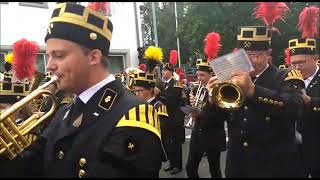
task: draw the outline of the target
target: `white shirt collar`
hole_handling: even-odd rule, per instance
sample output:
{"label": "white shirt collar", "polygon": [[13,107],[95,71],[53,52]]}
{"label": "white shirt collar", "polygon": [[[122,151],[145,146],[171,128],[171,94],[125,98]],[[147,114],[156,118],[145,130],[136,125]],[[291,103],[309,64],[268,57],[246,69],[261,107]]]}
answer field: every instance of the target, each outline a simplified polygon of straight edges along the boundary
{"label": "white shirt collar", "polygon": [[319,69],[319,66],[317,66],[316,70],[313,75],[308,78],[304,80],[305,86],[306,89],[310,83],[317,73]]}
{"label": "white shirt collar", "polygon": [[269,64],[267,64],[267,65],[263,71],[262,71],[257,75],[256,76],[256,80],[269,66]]}
{"label": "white shirt collar", "polygon": [[146,102],[151,103],[155,98],[155,97],[153,97],[151,98]]}
{"label": "white shirt collar", "polygon": [[168,83],[170,82],[173,77],[170,78],[170,79],[166,81],[167,80],[163,79],[163,82]]}
{"label": "white shirt collar", "polygon": [[111,74],[108,76],[103,80],[93,86],[81,93],[78,97],[86,104],[93,95],[100,89],[107,84],[115,80],[115,78],[113,74]]}

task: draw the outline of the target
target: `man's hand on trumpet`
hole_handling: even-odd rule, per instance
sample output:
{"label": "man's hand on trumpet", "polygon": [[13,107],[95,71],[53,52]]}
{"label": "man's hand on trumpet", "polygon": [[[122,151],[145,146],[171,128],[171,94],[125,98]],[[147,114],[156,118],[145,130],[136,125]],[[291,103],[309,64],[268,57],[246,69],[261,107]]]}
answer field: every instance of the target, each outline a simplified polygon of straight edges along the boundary
{"label": "man's hand on trumpet", "polygon": [[250,76],[248,72],[242,71],[236,71],[238,72],[234,72],[231,77],[231,82],[232,82],[239,86],[242,90],[245,96],[250,98],[251,97],[254,95],[255,88],[255,84],[252,81]]}

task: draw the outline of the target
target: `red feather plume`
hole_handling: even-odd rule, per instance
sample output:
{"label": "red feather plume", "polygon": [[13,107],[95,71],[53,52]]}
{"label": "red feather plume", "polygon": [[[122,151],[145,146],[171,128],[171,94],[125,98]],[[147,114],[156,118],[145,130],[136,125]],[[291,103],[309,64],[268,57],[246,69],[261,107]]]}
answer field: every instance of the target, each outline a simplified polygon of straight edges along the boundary
{"label": "red feather plume", "polygon": [[178,56],[178,52],[175,50],[171,50],[170,53],[170,61],[169,61],[171,65],[175,66],[177,63]]}
{"label": "red feather plume", "polygon": [[145,65],[147,64],[140,64],[139,67],[139,69],[145,72],[147,66]]}
{"label": "red feather plume", "polygon": [[285,2],[257,2],[257,4],[255,8],[255,12],[252,14],[255,15],[255,18],[261,18],[267,26],[269,26],[275,22],[276,20],[280,19],[285,22],[283,18],[284,17],[284,13],[289,10],[289,9]]}
{"label": "red feather plume", "polygon": [[212,32],[206,35],[205,43],[205,46],[204,51],[207,56],[209,62],[213,60],[213,58],[217,57],[218,54],[221,48],[220,39],[221,39],[219,34],[214,32]]}
{"label": "red feather plume", "polygon": [[108,15],[111,14],[110,2],[89,2],[88,6],[87,7],[93,10],[103,13],[104,15]]}
{"label": "red feather plume", "polygon": [[290,63],[290,52],[289,48],[286,48],[285,53],[285,64],[289,65]]}
{"label": "red feather plume", "polygon": [[177,67],[176,72],[179,76],[179,80],[181,81],[185,78],[185,74],[183,69],[182,68],[178,68]]}
{"label": "red feather plume", "polygon": [[299,27],[299,31],[301,31],[303,39],[304,38],[312,38],[316,37],[318,33],[319,19],[320,13],[319,15],[320,9],[320,8],[319,8],[315,6],[311,6],[309,7],[305,7],[299,16],[299,21],[298,25]]}
{"label": "red feather plume", "polygon": [[13,44],[13,55],[14,53],[15,60],[13,64],[13,68],[15,72],[16,77],[19,81],[25,78],[32,78],[35,72],[36,68],[35,66],[37,54],[38,53],[40,49],[37,43],[32,41],[29,41],[25,39],[21,39]]}

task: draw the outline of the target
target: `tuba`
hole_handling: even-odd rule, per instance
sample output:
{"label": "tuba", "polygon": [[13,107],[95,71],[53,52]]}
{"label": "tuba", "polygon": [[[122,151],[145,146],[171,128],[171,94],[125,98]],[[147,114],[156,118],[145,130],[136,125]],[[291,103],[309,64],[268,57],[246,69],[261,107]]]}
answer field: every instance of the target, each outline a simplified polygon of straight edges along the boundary
{"label": "tuba", "polygon": [[[199,108],[201,110],[203,102],[207,92],[207,90],[203,85],[201,82],[202,81],[199,81],[197,90],[196,95],[196,100],[194,106],[195,107]],[[194,130],[195,120],[192,116],[189,119],[189,120],[186,125],[183,126],[188,129]],[[189,93],[192,94],[193,94],[193,92]],[[192,90],[194,89],[196,88],[192,88]]]}
{"label": "tuba", "polygon": [[244,96],[242,91],[240,87],[234,83],[233,83],[229,81],[225,81],[218,83],[209,93],[209,97],[214,104],[219,107],[226,110],[233,110],[237,109],[242,106],[244,100]]}
{"label": "tuba", "polygon": [[[33,141],[28,141],[28,135],[30,135],[34,129],[38,127],[56,111],[57,105],[56,101],[55,96],[51,91],[45,89],[51,84],[56,82],[58,78],[55,76],[53,76],[52,79],[35,90],[21,100],[14,104],[9,108],[1,112],[0,117],[0,155],[4,153],[8,156],[9,159],[13,159],[26,148],[31,145]],[[39,98],[39,96],[43,96],[45,95],[51,97],[53,103],[50,109],[47,113],[39,112],[35,112],[27,119],[18,125],[15,122],[15,120],[11,119],[10,116],[19,111],[25,106],[32,102],[35,99]]]}

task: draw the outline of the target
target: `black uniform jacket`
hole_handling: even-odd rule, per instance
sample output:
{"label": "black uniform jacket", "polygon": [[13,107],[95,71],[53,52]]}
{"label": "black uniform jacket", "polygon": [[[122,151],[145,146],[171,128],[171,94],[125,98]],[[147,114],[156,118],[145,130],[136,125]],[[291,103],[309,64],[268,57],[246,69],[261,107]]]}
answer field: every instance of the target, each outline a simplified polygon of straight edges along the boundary
{"label": "black uniform jacket", "polygon": [[73,106],[68,105],[59,109],[54,118],[44,132],[41,139],[24,152],[23,158],[32,169],[39,165],[38,172],[42,172],[41,167],[43,167],[45,177],[158,177],[159,170],[161,166],[162,147],[161,142],[160,126],[157,114],[152,106],[140,100],[135,96],[126,91],[120,81],[116,80],[109,83],[92,96],[85,106],[85,110],[83,116],[71,121],[69,112]]}
{"label": "black uniform jacket", "polygon": [[[196,117],[195,122],[194,129],[192,133],[191,141],[195,140],[199,143],[195,143],[200,147],[197,148],[201,148],[205,151],[222,151],[226,150],[226,134],[224,128],[224,121],[230,118],[230,114],[226,111],[216,107],[212,108],[209,107],[208,92],[206,91],[201,91],[205,93],[203,102],[200,97],[198,101],[198,106],[201,110],[200,114]],[[196,89],[199,87],[195,87]],[[194,96],[197,94],[193,94]]]}
{"label": "black uniform jacket", "polygon": [[320,138],[319,140],[320,134],[320,71],[319,69],[315,76],[311,81],[306,89],[307,95],[311,97],[311,101],[310,106],[305,107],[302,114],[299,118],[298,123],[302,127],[298,127],[302,136],[303,156],[306,161],[307,165],[310,169],[317,170],[319,171],[320,167]]}
{"label": "black uniform jacket", "polygon": [[182,88],[177,87],[176,85],[176,81],[172,78],[167,86],[162,86],[163,89],[159,89],[161,90],[160,96],[160,100],[166,105],[168,112],[168,113],[170,120],[170,133],[175,141],[184,141],[185,137],[185,131],[183,126],[184,124],[184,119],[185,115],[180,108],[180,107],[184,106],[184,102],[182,98]]}
{"label": "black uniform jacket", "polygon": [[228,135],[230,142],[230,147],[228,151],[227,164],[227,175],[233,177],[297,177],[299,172],[297,158],[297,151],[295,143],[295,118],[298,112],[298,109],[303,107],[303,102],[301,96],[301,87],[296,85],[297,80],[295,79],[296,73],[287,70],[280,70],[271,65],[255,80],[255,92],[253,97],[245,99],[242,107],[232,113],[232,117],[228,124]]}

